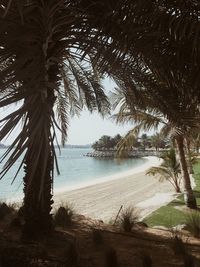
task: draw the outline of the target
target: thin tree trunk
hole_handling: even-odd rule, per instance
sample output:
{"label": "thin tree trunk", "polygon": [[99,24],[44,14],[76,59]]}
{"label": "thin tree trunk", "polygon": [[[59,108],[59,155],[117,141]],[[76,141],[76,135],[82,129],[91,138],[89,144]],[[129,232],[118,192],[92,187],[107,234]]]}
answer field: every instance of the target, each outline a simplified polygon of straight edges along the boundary
{"label": "thin tree trunk", "polygon": [[196,153],[199,153],[199,141],[196,141]]}
{"label": "thin tree trunk", "polygon": [[177,177],[175,177],[174,181],[176,193],[181,193],[180,187],[178,183]]}
{"label": "thin tree trunk", "polygon": [[192,209],[196,209],[197,208],[196,199],[192,190],[191,185],[190,179],[187,167],[187,164],[184,151],[184,140],[182,136],[179,136],[175,139],[179,156],[181,171],[183,179],[184,185],[185,194],[185,198],[186,206]]}
{"label": "thin tree trunk", "polygon": [[190,174],[193,174],[194,173],[191,161],[191,156],[190,147],[190,143],[188,139],[186,137],[185,140],[185,145],[187,156],[188,169]]}

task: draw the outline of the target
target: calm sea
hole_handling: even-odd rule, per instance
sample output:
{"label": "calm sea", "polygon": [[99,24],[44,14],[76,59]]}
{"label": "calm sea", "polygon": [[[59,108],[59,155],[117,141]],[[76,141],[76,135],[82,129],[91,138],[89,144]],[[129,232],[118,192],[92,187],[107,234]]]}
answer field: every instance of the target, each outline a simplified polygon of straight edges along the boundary
{"label": "calm sea", "polygon": [[[114,159],[100,159],[83,156],[92,151],[91,149],[73,149],[65,148],[61,150],[61,156],[57,152],[60,172],[60,175],[55,174],[54,185],[55,192],[61,190],[64,188],[70,188],[78,186],[84,183],[95,181],[99,181],[105,177],[111,175],[126,171],[136,167],[139,167],[147,161],[146,159],[127,159],[120,162]],[[21,161],[18,161],[0,182],[0,199],[9,199],[18,198],[22,196],[22,191],[23,185],[22,181],[23,175],[23,171],[20,172],[12,185],[11,184],[16,171]],[[2,149],[0,151],[0,156],[6,150]],[[2,169],[4,163],[0,163],[0,168]]]}

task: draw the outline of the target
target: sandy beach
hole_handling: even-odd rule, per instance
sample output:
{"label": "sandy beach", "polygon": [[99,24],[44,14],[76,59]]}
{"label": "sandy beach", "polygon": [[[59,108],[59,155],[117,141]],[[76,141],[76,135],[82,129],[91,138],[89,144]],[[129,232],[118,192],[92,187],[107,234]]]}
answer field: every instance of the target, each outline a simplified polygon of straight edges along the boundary
{"label": "sandy beach", "polygon": [[68,202],[72,203],[76,212],[95,219],[100,219],[106,222],[115,217],[121,205],[124,207],[131,206],[136,206],[141,218],[146,216],[161,206],[170,201],[174,198],[174,191],[169,182],[160,183],[155,177],[144,175],[147,169],[152,166],[157,166],[161,163],[160,159],[153,157],[147,157],[148,161],[139,167],[133,169],[122,173],[106,177],[101,182],[97,181],[93,181],[93,183],[80,185],[80,188],[67,188],[55,193],[54,199],[55,203],[55,207],[63,203]]}

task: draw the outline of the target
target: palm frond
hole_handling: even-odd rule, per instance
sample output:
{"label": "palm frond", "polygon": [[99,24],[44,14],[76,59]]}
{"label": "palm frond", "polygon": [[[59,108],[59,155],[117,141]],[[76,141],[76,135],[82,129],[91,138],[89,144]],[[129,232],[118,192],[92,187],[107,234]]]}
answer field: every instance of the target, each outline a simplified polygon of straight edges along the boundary
{"label": "palm frond", "polygon": [[116,157],[122,158],[123,157],[127,156],[129,151],[131,150],[135,143],[137,139],[137,135],[138,133],[137,128],[133,128],[135,129],[130,130],[120,141],[117,145]]}

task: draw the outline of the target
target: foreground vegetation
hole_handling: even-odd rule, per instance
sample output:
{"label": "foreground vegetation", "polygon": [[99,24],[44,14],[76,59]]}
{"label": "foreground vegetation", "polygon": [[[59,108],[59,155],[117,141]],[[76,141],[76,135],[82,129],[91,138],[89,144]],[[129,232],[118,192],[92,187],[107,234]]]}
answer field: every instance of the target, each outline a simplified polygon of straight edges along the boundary
{"label": "foreground vegetation", "polygon": [[[143,221],[148,224],[150,227],[157,226],[162,226],[170,228],[174,226],[179,225],[186,224],[187,222],[187,214],[184,210],[184,197],[182,193],[181,195],[167,205],[160,208],[154,212]],[[195,180],[196,186],[194,190],[195,196],[197,201],[197,205],[200,206],[200,162],[199,162],[194,165],[194,175],[193,175]]]}
{"label": "foreground vegetation", "polygon": [[77,215],[69,205],[63,203],[62,206],[55,209],[53,218],[56,227],[54,233],[45,239],[38,242],[24,242],[20,240],[21,234],[21,227],[24,222],[23,215],[23,209],[19,209],[14,205],[7,205],[2,203],[0,206],[0,215],[1,213],[0,228],[1,233],[0,242],[0,265],[4,267],[78,267],[129,267],[134,265],[134,267],[191,267],[200,262],[200,241],[194,240],[191,236],[189,244],[187,238],[177,232],[166,232],[153,230],[137,222],[138,218],[134,209],[130,207],[123,211],[116,225],[107,225],[99,221],[88,218],[81,215]]}

